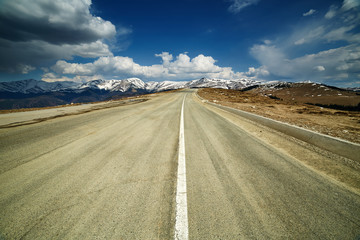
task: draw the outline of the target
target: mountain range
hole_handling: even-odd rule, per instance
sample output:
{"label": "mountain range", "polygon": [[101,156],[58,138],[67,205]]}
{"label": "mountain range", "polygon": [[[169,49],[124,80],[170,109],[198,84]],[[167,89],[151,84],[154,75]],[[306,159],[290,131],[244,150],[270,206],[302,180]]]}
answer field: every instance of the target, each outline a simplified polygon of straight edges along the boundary
{"label": "mountain range", "polygon": [[141,94],[152,93],[183,88],[206,88],[240,89],[259,84],[261,82],[245,79],[235,80],[213,79],[203,78],[196,80],[185,82],[172,81],[154,82],[145,82],[138,78],[128,78],[120,80],[95,80],[84,83],[80,83],[68,81],[54,82],[48,82],[31,79],[8,82],[0,82],[0,109],[32,108],[37,107],[53,106],[74,103],[78,103],[91,102],[116,99],[123,97],[132,96]]}
{"label": "mountain range", "polygon": [[260,82],[256,81],[243,79],[239,80],[234,80],[212,79],[204,78],[187,82],[172,81],[152,82],[145,82],[138,78],[126,78],[128,79],[116,80],[94,80],[84,83],[80,83],[68,81],[56,82],[48,82],[31,79],[8,82],[0,82],[0,93],[4,92],[21,93],[28,94],[33,93],[41,93],[61,91],[65,91],[70,92],[70,91],[79,92],[85,91],[89,89],[97,90],[101,90],[113,92],[127,92],[136,89],[146,91],[150,93],[153,92],[157,92],[182,88],[199,88],[203,87],[231,89],[239,89],[257,84]]}

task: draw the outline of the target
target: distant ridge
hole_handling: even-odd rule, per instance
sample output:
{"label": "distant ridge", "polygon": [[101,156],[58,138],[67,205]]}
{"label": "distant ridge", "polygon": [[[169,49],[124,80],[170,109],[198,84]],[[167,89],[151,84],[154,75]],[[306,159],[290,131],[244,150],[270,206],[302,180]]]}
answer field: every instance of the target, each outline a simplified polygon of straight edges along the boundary
{"label": "distant ridge", "polygon": [[120,80],[101,80],[103,79],[94,80],[84,83],[78,83],[69,81],[61,82],[47,82],[38,80],[30,79],[8,82],[0,82],[0,109],[11,109],[24,108],[43,107],[60,105],[74,103],[81,103],[117,99],[123,97],[149,93],[152,93],[183,88],[212,88],[235,89],[240,89],[254,85],[260,84],[260,82],[246,79],[234,80],[215,79],[203,78],[187,82],[170,81],[154,82],[145,82],[138,78],[129,78]]}
{"label": "distant ridge", "polygon": [[77,92],[77,93],[88,90],[88,89],[99,90],[114,92],[126,92],[130,90],[135,89],[146,91],[150,93],[153,92],[158,92],[166,90],[172,90],[182,88],[198,88],[205,87],[231,89],[239,89],[261,83],[256,81],[244,79],[238,80],[231,80],[215,79],[203,78],[187,82],[170,81],[154,82],[145,82],[138,78],[126,78],[128,79],[116,80],[94,80],[84,83],[79,83],[67,81],[65,82],[48,82],[31,79],[9,82],[0,82],[0,92],[22,93],[26,94],[33,93],[31,94],[54,92],[58,91]]}
{"label": "distant ridge", "polygon": [[[290,96],[297,100],[304,99],[303,103],[314,103],[319,104],[321,99],[323,105],[329,101],[325,99],[328,94],[336,90],[336,98],[340,102],[336,104],[344,104],[351,100],[344,91],[348,91],[350,95],[358,95],[358,89],[344,89],[306,81],[297,83],[277,81],[263,82],[246,79],[232,80],[203,78],[186,82],[173,81],[151,82],[145,82],[138,78],[128,78],[119,80],[104,80],[100,79],[82,83],[68,81],[56,82],[48,82],[31,79],[9,82],[0,82],[0,109],[9,109],[30,108],[45,107],[69,104],[74,103],[82,103],[111,100],[131,96],[185,88],[217,88],[246,91],[253,91],[259,94],[263,94],[284,99],[288,99],[287,88],[298,89],[299,94],[304,91],[304,96]],[[351,105],[357,105],[357,102],[352,102]],[[328,97],[334,98],[333,95]]]}

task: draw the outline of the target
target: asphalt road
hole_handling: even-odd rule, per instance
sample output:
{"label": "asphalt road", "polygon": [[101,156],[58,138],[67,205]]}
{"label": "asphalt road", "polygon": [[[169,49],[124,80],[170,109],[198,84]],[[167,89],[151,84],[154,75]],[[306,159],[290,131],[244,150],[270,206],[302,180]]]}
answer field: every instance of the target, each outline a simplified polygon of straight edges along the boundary
{"label": "asphalt road", "polygon": [[[49,119],[22,126],[17,122],[16,127],[0,128],[0,239],[173,239],[176,214],[176,192],[180,115],[183,98],[186,94],[184,106],[184,125],[189,239],[357,239],[360,235],[360,193],[342,183],[313,169],[302,161],[246,130],[245,124],[232,121],[196,98],[193,89],[179,92],[164,94],[152,98],[148,101],[130,105],[120,106],[63,117]],[[355,175],[360,171],[355,169]]]}

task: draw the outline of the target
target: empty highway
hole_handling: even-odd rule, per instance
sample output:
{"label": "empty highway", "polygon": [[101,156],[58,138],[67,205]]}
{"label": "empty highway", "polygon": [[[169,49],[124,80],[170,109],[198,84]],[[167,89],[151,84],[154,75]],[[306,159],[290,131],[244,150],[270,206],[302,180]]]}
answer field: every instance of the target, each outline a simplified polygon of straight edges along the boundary
{"label": "empty highway", "polygon": [[[148,101],[83,112],[60,117],[51,117],[36,121],[24,120],[24,115],[18,114],[9,115],[15,124],[0,123],[0,239],[172,239],[176,238],[187,239],[356,239],[360,237],[360,169],[325,153],[313,151],[308,147],[265,128],[202,102],[196,95],[193,89],[151,96]],[[178,178],[179,146],[180,142],[184,143],[184,162],[186,169],[186,189],[180,193],[186,197],[187,203],[180,206],[186,213],[186,224],[180,224],[180,234],[176,235],[176,223],[179,219],[177,195]],[[182,116],[183,118],[183,142],[179,140]],[[34,118],[41,113],[33,112]]]}

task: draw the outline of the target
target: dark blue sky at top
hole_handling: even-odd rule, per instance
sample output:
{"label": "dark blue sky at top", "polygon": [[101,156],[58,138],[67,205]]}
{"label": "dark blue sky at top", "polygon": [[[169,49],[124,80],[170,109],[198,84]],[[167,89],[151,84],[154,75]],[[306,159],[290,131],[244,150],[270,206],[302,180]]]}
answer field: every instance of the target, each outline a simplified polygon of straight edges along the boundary
{"label": "dark blue sky at top", "polygon": [[258,62],[249,54],[249,49],[253,44],[261,42],[266,39],[272,39],[282,32],[295,27],[297,23],[309,9],[318,9],[324,14],[333,3],[341,4],[341,1],[286,1],[282,0],[262,1],[255,5],[250,6],[236,14],[226,11],[231,3],[227,1],[215,0],[184,0],[180,1],[172,0],[123,0],[119,1],[109,0],[93,0],[92,12],[118,26],[130,27],[133,33],[126,39],[119,39],[120,45],[124,45],[125,49],[121,51],[114,49],[116,54],[133,57],[136,62],[145,65],[156,64],[160,60],[153,55],[163,52],[169,52],[175,55],[186,52],[192,57],[202,54],[211,56],[218,61],[218,65],[223,67],[230,66],[239,71],[246,71],[249,66],[259,66]]}
{"label": "dark blue sky at top", "polygon": [[232,79],[248,78],[258,80],[316,81],[339,86],[360,86],[360,0],[196,0],[64,0],[60,1],[46,0],[0,0],[0,81],[8,81],[32,78],[48,81],[89,81],[95,79],[117,79],[129,77],[139,77],[145,81],[182,80],[190,80],[202,77]]}

